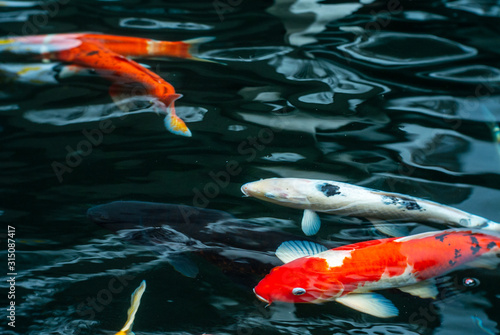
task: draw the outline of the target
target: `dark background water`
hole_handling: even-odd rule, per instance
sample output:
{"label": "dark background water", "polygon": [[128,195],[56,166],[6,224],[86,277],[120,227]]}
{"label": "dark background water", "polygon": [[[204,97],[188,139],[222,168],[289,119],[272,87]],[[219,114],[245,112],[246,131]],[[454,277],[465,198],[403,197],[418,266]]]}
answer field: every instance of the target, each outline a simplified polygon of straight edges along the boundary
{"label": "dark background water", "polygon": [[[350,1],[208,1],[64,1],[39,4],[32,2],[0,2],[0,35],[38,34],[87,31],[173,40],[212,36],[216,39],[200,47],[201,54],[215,63],[174,60],[139,60],[170,82],[183,97],[177,103],[179,115],[187,120],[194,137],[185,139],[166,132],[162,116],[146,111],[123,116],[110,101],[106,82],[92,78],[75,78],[56,84],[37,85],[4,80],[0,91],[1,189],[2,253],[7,274],[6,225],[16,227],[16,329],[6,326],[7,282],[0,283],[2,301],[0,329],[3,334],[112,334],[123,327],[131,293],[144,278],[148,284],[134,327],[136,334],[498,334],[499,313],[498,270],[470,269],[455,272],[447,276],[439,298],[433,302],[391,291],[386,294],[402,312],[399,317],[382,321],[333,303],[321,305],[276,305],[264,310],[249,288],[236,283],[208,261],[194,256],[199,272],[197,278],[185,278],[156,253],[143,246],[131,244],[90,222],[85,214],[89,207],[117,200],[135,200],[194,205],[223,210],[239,218],[270,225],[300,235],[300,212],[241,197],[241,184],[267,177],[299,177],[335,180],[428,198],[499,222],[500,156],[494,128],[500,117],[499,21],[500,5],[495,1]],[[324,227],[318,237],[340,243],[366,240],[372,230],[340,218],[322,216]],[[116,276],[124,280],[123,287],[105,303],[89,310],[81,307],[98,298]],[[90,147],[84,133],[99,129],[99,121],[108,117],[114,128]],[[214,185],[212,177],[226,170],[230,161],[239,168],[226,187]],[[465,289],[460,282],[467,277],[479,278],[480,286]],[[71,171],[56,175],[53,162],[71,166]]]}

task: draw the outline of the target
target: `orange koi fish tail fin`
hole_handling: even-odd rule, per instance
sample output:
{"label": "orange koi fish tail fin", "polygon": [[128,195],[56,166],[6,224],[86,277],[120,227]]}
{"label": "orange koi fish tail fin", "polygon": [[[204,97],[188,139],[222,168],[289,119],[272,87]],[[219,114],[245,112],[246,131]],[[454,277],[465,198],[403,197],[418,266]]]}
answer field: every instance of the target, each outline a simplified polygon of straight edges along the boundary
{"label": "orange koi fish tail fin", "polygon": [[191,39],[183,41],[178,41],[174,42],[168,41],[151,41],[149,47],[149,56],[154,58],[159,57],[173,57],[192,60],[208,62],[212,62],[212,61],[198,57],[199,53],[199,48],[201,44],[207,43],[215,39],[212,37],[201,37],[199,38]]}
{"label": "orange koi fish tail fin", "polygon": [[173,101],[181,97],[181,94],[176,94],[172,97],[169,97],[171,101],[169,105],[166,109],[167,116],[165,117],[164,122],[166,129],[170,132],[176,135],[186,136],[187,137],[191,137],[192,135],[191,131],[188,128],[183,120],[176,115],[175,109]]}
{"label": "orange koi fish tail fin", "polygon": [[201,37],[199,38],[191,39],[183,41],[188,47],[188,53],[189,57],[185,57],[192,60],[208,62],[214,62],[209,60],[197,57],[198,54],[199,56],[199,46],[202,44],[210,42],[214,40],[216,38],[212,37]]}

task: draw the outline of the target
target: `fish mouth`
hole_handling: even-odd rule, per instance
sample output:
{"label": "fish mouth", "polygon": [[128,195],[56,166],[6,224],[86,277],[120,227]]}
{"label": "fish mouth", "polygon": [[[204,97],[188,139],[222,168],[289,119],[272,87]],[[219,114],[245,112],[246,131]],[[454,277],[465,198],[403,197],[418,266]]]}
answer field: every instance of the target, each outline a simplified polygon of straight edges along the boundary
{"label": "fish mouth", "polygon": [[251,183],[247,183],[242,186],[241,187],[241,192],[245,195],[243,196],[250,197],[249,184]]}
{"label": "fish mouth", "polygon": [[97,223],[106,223],[110,222],[110,219],[106,212],[101,210],[100,210],[97,205],[96,207],[89,208],[87,211],[87,217],[91,220]]}
{"label": "fish mouth", "polygon": [[270,301],[264,298],[258,294],[257,295],[256,291],[254,287],[253,291],[256,296],[259,300],[268,304],[270,304]]}

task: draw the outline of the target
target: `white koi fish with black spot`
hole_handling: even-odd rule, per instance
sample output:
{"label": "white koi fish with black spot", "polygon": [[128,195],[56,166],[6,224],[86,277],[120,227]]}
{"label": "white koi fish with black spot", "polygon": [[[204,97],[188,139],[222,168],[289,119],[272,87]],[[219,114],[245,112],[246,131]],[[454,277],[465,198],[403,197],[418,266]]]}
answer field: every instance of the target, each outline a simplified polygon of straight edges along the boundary
{"label": "white koi fish with black spot", "polygon": [[389,220],[400,222],[415,222],[444,224],[452,226],[500,231],[500,224],[479,216],[462,211],[458,209],[427,200],[396,193],[385,192],[335,181],[317,180],[294,178],[271,178],[245,184],[241,189],[245,195],[280,205],[304,210],[304,215],[302,221],[302,229],[306,235],[315,235],[321,226],[320,220],[316,212],[338,215],[343,215],[366,218],[374,223],[378,229],[390,235],[397,236],[402,234],[396,229],[391,229],[379,222]]}

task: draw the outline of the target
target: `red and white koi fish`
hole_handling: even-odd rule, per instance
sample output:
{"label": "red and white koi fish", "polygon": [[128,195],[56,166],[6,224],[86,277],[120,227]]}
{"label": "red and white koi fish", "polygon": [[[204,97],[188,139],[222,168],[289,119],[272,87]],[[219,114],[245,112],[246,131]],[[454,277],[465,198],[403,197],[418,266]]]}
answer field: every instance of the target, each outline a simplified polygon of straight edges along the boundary
{"label": "red and white koi fish", "polygon": [[139,95],[150,97],[150,102],[155,110],[166,114],[165,123],[166,128],[172,133],[185,136],[191,136],[191,133],[185,124],[175,113],[174,101],[182,96],[176,93],[174,87],[158,75],[126,57],[155,57],[164,56],[195,59],[191,52],[199,42],[203,42],[208,39],[202,39],[179,42],[158,41],[132,37],[122,37],[109,35],[81,33],[83,34],[69,34],[39,35],[0,39],[0,52],[40,58],[44,60],[55,61],[72,64],[71,71],[77,72],[81,69],[94,69],[96,73],[112,82],[109,92],[113,100],[126,112],[130,109],[128,105],[122,103],[125,99]]}
{"label": "red and white koi fish", "polygon": [[127,313],[128,317],[126,322],[122,329],[114,335],[134,335],[132,328],[135,318],[136,313],[139,307],[142,296],[146,288],[146,283],[144,279],[138,288],[132,293],[131,298],[131,305]]}
{"label": "red and white koi fish", "polygon": [[469,228],[478,228],[495,231],[500,231],[500,224],[479,216],[431,201],[396,193],[385,192],[340,182],[333,181],[290,178],[271,178],[245,184],[241,189],[245,195],[280,205],[304,210],[304,215],[302,221],[302,229],[306,235],[314,235],[319,230],[321,223],[316,212],[337,215],[344,215],[367,218],[375,224],[378,229],[389,235],[396,236],[407,235],[402,233],[394,226],[380,223],[387,220],[394,220],[400,222],[415,222],[445,224],[453,226]]}
{"label": "red and white koi fish", "polygon": [[287,264],[274,268],[253,290],[259,299],[269,304],[275,301],[294,303],[321,303],[329,301],[335,301],[354,309],[381,318],[397,316],[399,311],[389,300],[372,291],[391,288],[397,288],[404,292],[424,298],[435,298],[438,292],[432,279],[447,273],[463,265],[490,267],[498,262],[497,255],[500,251],[500,237],[476,231],[458,229],[442,231],[428,232],[406,237],[367,241],[326,250],[322,246],[309,242],[296,241],[283,243],[278,249],[276,255]]}

